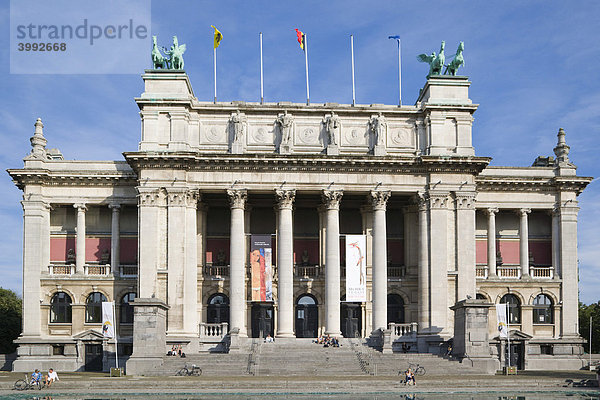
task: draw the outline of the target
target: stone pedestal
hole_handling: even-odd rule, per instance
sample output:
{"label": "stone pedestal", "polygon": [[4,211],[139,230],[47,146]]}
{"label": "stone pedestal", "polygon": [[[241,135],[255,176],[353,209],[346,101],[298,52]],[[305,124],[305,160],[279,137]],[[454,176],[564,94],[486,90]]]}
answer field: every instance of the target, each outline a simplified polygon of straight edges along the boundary
{"label": "stone pedestal", "polygon": [[279,154],[291,154],[292,152],[291,145],[289,144],[281,144],[279,147]]}
{"label": "stone pedestal", "polygon": [[480,369],[483,373],[494,374],[499,367],[498,361],[493,359],[490,350],[488,332],[488,310],[492,305],[484,300],[470,299],[458,301],[452,308],[455,314],[453,347],[452,355],[457,358],[463,363],[469,363],[474,367]]}
{"label": "stone pedestal", "polygon": [[244,147],[242,143],[232,143],[231,148],[231,154],[243,154],[244,152]]}
{"label": "stone pedestal", "polygon": [[331,144],[327,146],[326,150],[326,154],[329,155],[339,155],[339,149],[337,145],[331,145]]}
{"label": "stone pedestal", "polygon": [[137,298],[131,303],[134,308],[133,352],[126,364],[126,373],[129,375],[144,375],[146,372],[159,369],[162,365],[164,356],[166,352],[166,313],[169,307],[163,301],[153,298]]}
{"label": "stone pedestal", "polygon": [[375,145],[373,149],[373,152],[374,156],[383,156],[387,155],[387,151],[385,146],[383,145]]}
{"label": "stone pedestal", "polygon": [[384,330],[383,331],[382,352],[384,354],[391,354],[393,353],[392,344],[391,331],[390,329],[386,329]]}

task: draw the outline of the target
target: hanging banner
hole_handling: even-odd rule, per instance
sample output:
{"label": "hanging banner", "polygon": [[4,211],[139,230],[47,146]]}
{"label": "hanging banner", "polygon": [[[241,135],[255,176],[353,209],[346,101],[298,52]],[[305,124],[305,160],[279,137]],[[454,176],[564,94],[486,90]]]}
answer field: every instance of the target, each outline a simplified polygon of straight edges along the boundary
{"label": "hanging banner", "polygon": [[111,302],[102,302],[102,328],[103,334],[105,338],[114,338],[114,324],[113,303]]}
{"label": "hanging banner", "polygon": [[496,304],[496,309],[498,329],[500,338],[508,338],[507,319],[507,304]]}
{"label": "hanging banner", "polygon": [[346,302],[362,302],[366,301],[366,235],[346,235]]}
{"label": "hanging banner", "polygon": [[250,258],[252,289],[252,301],[272,301],[272,256],[271,235],[251,235],[250,252]]}

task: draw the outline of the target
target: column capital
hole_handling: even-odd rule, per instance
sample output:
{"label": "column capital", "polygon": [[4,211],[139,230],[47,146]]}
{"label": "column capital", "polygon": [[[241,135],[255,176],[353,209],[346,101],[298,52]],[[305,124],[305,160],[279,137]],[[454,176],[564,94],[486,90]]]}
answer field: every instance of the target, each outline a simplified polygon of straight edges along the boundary
{"label": "column capital", "polygon": [[387,202],[391,195],[391,191],[387,190],[372,190],[370,192],[369,199],[374,211],[379,210],[385,211]]}
{"label": "column capital", "polygon": [[121,204],[117,203],[110,203],[109,205],[108,203],[108,208],[112,210],[113,213],[117,213],[119,212],[121,208]]}
{"label": "column capital", "polygon": [[244,209],[247,199],[247,189],[228,189],[227,194],[229,198],[230,204],[231,209]]}
{"label": "column capital", "polygon": [[186,206],[187,191],[185,188],[181,189],[167,189],[167,203],[169,207],[178,206]]}
{"label": "column capital", "polygon": [[80,210],[85,212],[87,209],[87,205],[84,203],[76,203],[72,205],[74,206],[72,207],[76,208],[79,212]]}
{"label": "column capital", "polygon": [[487,212],[488,216],[495,216],[499,211],[499,209],[495,207],[490,207],[486,209],[486,214]]}
{"label": "column capital", "polygon": [[439,193],[433,192],[429,192],[428,195],[429,204],[431,209],[447,209],[448,205],[448,202],[449,194],[444,192]]}
{"label": "column capital", "polygon": [[185,194],[186,204],[187,207],[197,209],[198,205],[198,204],[201,200],[201,194],[198,189],[188,189]]}
{"label": "column capital", "polygon": [[343,195],[343,190],[322,190],[322,200],[324,204],[328,210],[339,210],[339,206]]}
{"label": "column capital", "polygon": [[296,191],[295,189],[276,189],[275,192],[278,204],[277,207],[280,209],[291,209],[293,205],[295,199]]}
{"label": "column capital", "polygon": [[412,200],[416,205],[419,211],[423,212],[428,210],[428,197],[427,193],[422,192],[418,192],[412,199]]}
{"label": "column capital", "polygon": [[138,195],[138,204],[141,206],[165,206],[166,197],[164,189],[154,188],[147,188],[137,187]]}
{"label": "column capital", "polygon": [[517,214],[522,217],[523,217],[530,213],[531,211],[531,209],[529,208],[521,208],[517,210]]}
{"label": "column capital", "polygon": [[456,200],[456,208],[458,209],[467,210],[474,209],[475,207],[475,202],[476,194],[474,193],[461,193],[457,192],[456,194],[455,192]]}

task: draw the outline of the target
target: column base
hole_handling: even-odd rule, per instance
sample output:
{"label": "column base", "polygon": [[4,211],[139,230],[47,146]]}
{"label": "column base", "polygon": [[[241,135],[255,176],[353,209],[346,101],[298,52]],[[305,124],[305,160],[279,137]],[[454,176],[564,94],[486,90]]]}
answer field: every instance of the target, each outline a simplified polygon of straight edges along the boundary
{"label": "column base", "polygon": [[327,331],[327,330],[323,333],[326,335],[334,336],[338,336],[341,337],[342,335],[341,331]]}
{"label": "column base", "polygon": [[281,333],[276,333],[275,338],[291,338],[295,339],[296,337],[294,333],[292,332],[279,332]]}

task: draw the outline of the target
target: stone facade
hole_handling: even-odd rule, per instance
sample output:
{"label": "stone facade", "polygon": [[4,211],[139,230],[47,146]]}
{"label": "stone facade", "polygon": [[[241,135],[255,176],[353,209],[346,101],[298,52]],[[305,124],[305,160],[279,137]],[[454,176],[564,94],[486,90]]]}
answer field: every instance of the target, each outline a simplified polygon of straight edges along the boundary
{"label": "stone facade", "polygon": [[[186,352],[239,350],[246,337],[271,335],[286,340],[323,334],[384,338],[384,350],[398,351],[404,344],[414,351],[441,353],[464,321],[488,321],[487,329],[474,334],[477,344],[463,342],[461,358],[470,356],[468,348],[488,349],[498,368],[503,361],[505,344],[497,337],[495,308],[465,306],[464,300],[477,298],[488,304],[513,301],[511,328],[520,368],[581,367],[581,344],[577,324],[577,197],[592,178],[576,176],[563,130],[559,131],[555,164],[532,167],[488,167],[490,158],[475,156],[472,140],[472,120],[477,107],[469,98],[467,77],[430,77],[414,106],[266,103],[207,103],[196,100],[186,73],[150,70],[143,75],[145,90],[136,100],[140,109],[142,133],[138,151],[124,153],[124,161],[65,161],[57,151],[47,151],[42,121],[36,121],[31,154],[25,158],[25,168],[7,171],[24,194],[24,325],[14,369],[21,372],[49,365],[65,370],[108,368],[114,361],[114,342],[103,339],[95,308],[99,299],[116,302],[120,353],[132,357],[132,368],[138,371],[142,358],[157,359],[159,350],[144,355],[135,345],[147,339],[150,324],[156,332],[158,349],[180,344]],[[251,234],[271,234],[274,253],[273,302],[251,302],[248,258]],[[367,302],[345,303],[344,235],[367,235]]]}

